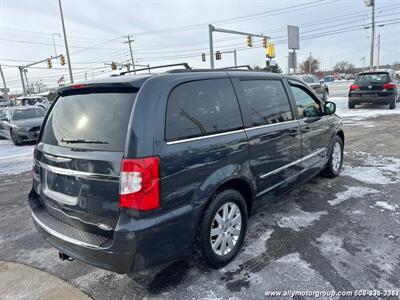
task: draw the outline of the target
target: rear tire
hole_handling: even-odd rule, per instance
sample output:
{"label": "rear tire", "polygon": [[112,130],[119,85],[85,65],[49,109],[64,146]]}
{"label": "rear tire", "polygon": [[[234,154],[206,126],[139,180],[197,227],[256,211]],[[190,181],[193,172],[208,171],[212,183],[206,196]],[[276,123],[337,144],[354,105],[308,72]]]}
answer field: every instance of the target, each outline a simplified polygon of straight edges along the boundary
{"label": "rear tire", "polygon": [[11,138],[15,146],[20,146],[21,144],[21,142],[17,134],[12,130],[10,130],[10,132]]}
{"label": "rear tire", "polygon": [[247,226],[247,208],[246,203],[243,197],[238,191],[231,189],[225,189],[213,196],[209,205],[203,214],[200,222],[195,243],[195,248],[194,255],[195,259],[208,266],[214,268],[219,268],[225,266],[235,258],[239,252],[243,243],[246,234]]}
{"label": "rear tire", "polygon": [[395,109],[396,107],[396,101],[394,98],[393,103],[392,101],[389,105],[389,109]]}
{"label": "rear tire", "polygon": [[354,109],[355,108],[355,104],[351,102],[348,102],[348,108],[350,109]]}
{"label": "rear tire", "polygon": [[338,136],[337,135],[334,139],[333,144],[327,165],[325,169],[322,173],[324,176],[332,178],[337,177],[340,173],[342,169],[343,159],[343,149],[344,147],[342,139]]}

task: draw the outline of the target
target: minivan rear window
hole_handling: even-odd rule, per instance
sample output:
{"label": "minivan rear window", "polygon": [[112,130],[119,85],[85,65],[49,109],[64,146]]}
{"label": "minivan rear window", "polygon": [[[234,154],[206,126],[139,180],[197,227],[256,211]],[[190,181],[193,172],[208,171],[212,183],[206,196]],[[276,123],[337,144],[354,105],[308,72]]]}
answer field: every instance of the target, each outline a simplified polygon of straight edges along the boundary
{"label": "minivan rear window", "polygon": [[355,83],[360,84],[379,83],[386,83],[390,81],[390,78],[388,74],[386,73],[373,73],[369,74],[362,74],[358,75],[355,81]]}
{"label": "minivan rear window", "polygon": [[89,93],[87,94],[76,94],[64,96],[60,96],[57,100],[49,115],[43,130],[41,141],[46,144],[73,148],[112,151],[124,151],[128,125],[132,107],[137,93]]}

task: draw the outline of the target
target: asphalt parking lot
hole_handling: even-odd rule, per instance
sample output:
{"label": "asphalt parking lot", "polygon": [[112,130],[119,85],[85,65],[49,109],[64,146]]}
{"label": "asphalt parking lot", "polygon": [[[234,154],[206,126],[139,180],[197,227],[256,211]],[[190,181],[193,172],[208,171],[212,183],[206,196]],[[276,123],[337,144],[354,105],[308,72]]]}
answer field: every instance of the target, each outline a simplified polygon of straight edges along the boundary
{"label": "asphalt parking lot", "polygon": [[[265,291],[313,291],[400,290],[400,129],[398,125],[400,117],[400,108],[390,112],[386,106],[364,106],[348,112],[345,98],[332,98],[338,104],[338,114],[342,116],[346,138],[344,171],[337,179],[317,177],[280,200],[260,210],[251,217],[244,246],[237,259],[221,270],[210,270],[198,265],[190,260],[182,261],[135,274],[121,275],[95,268],[78,261],[66,262],[58,260],[58,252],[41,239],[32,224],[27,203],[27,195],[30,185],[29,161],[32,145],[15,148],[9,141],[0,140],[0,233],[0,260],[22,263],[44,271],[66,281],[96,299],[128,299],[151,298],[186,299],[256,299],[265,298]],[[337,91],[348,90],[345,85]],[[334,93],[330,96],[344,96]]]}

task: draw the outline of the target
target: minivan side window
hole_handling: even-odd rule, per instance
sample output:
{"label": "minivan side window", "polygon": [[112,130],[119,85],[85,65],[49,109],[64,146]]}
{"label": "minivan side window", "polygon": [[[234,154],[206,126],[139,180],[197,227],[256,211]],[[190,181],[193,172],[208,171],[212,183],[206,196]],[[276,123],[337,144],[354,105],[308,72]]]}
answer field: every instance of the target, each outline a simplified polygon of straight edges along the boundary
{"label": "minivan side window", "polygon": [[238,102],[231,83],[229,79],[212,79],[187,82],[180,85],[174,88],[169,97],[167,106],[166,125],[165,135],[167,141],[178,140],[229,131],[243,128],[243,124]]}
{"label": "minivan side window", "polygon": [[249,108],[252,121],[252,126],[258,126],[277,123],[286,121],[293,120],[293,116],[291,110],[288,98],[282,83],[280,80],[242,80],[241,83],[245,98]]}
{"label": "minivan side window", "polygon": [[311,117],[315,117],[319,115],[321,111],[319,103],[315,100],[313,96],[310,95],[311,93],[297,85],[290,84],[291,89],[297,106],[298,113],[298,117],[300,118]]}

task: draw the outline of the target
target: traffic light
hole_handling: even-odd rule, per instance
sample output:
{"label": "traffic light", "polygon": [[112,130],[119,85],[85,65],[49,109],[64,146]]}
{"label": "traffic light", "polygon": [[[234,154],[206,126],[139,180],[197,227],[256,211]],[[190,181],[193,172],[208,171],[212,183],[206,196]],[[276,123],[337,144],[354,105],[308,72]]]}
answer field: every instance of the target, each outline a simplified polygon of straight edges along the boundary
{"label": "traffic light", "polygon": [[248,47],[252,47],[253,45],[252,36],[250,35],[249,34],[246,38],[246,42]]}
{"label": "traffic light", "polygon": [[111,69],[113,70],[117,70],[117,64],[114,62],[112,62],[111,65]]}
{"label": "traffic light", "polygon": [[262,39],[262,44],[264,48],[267,48],[268,44],[267,46],[267,39],[268,38],[264,37]]}
{"label": "traffic light", "polygon": [[206,60],[206,54],[204,53],[202,53],[202,61],[205,62]]}
{"label": "traffic light", "polygon": [[66,61],[65,63],[65,59],[64,55],[61,54],[60,57],[60,63],[62,66],[65,65]]}
{"label": "traffic light", "polygon": [[48,58],[47,61],[48,68],[51,69],[52,67],[52,63],[51,58]]}
{"label": "traffic light", "polygon": [[221,52],[220,51],[216,51],[216,60],[221,60]]}

